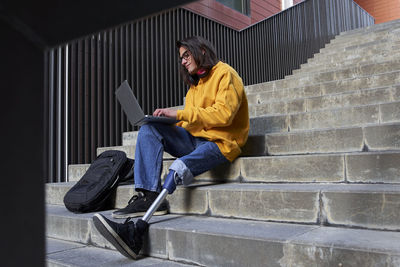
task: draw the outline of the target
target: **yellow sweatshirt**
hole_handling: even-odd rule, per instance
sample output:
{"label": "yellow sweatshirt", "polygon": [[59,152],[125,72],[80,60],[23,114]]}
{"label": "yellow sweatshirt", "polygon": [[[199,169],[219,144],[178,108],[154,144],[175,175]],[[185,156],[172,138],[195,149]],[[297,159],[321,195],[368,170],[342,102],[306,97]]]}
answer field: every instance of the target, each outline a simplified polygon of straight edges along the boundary
{"label": "yellow sweatshirt", "polygon": [[217,144],[222,154],[231,162],[241,153],[241,148],[247,141],[249,129],[249,121],[248,104],[242,80],[235,70],[227,64],[219,61],[210,71],[209,75],[200,79],[197,86],[192,85],[189,90],[186,96],[186,101],[184,109],[177,112],[177,119],[182,120],[176,124],[184,128],[196,137],[202,137]]}

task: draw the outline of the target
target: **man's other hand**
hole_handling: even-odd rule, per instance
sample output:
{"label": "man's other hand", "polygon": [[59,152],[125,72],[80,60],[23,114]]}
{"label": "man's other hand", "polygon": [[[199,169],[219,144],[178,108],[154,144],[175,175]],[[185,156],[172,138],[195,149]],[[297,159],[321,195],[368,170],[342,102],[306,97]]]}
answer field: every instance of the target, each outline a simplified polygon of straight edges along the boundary
{"label": "man's other hand", "polygon": [[157,109],[153,112],[153,116],[163,116],[176,119],[177,113],[177,111],[173,109],[165,108],[163,109]]}

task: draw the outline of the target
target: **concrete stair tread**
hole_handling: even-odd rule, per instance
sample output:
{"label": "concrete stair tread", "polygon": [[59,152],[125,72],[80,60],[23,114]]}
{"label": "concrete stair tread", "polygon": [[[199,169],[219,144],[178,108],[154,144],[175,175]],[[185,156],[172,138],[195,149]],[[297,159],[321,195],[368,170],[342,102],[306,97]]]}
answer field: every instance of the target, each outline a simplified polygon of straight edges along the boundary
{"label": "concrete stair tread", "polygon": [[392,32],[388,31],[388,32],[373,36],[372,38],[369,36],[361,42],[360,43],[360,39],[359,39],[355,41],[354,40],[349,42],[338,42],[338,40],[334,41],[336,39],[334,39],[323,48],[320,49],[320,53],[330,53],[331,51],[335,51],[339,50],[343,51],[347,50],[358,49],[366,47],[372,47],[377,46],[384,45],[393,41],[397,41],[398,40],[397,35]]}
{"label": "concrete stair tread", "polygon": [[[362,183],[400,183],[400,151],[364,152],[359,151],[355,153],[319,153],[303,155],[290,155],[268,156],[249,157],[241,156],[231,164],[205,173],[197,177],[195,181],[210,181],[219,182],[223,181],[228,182],[274,183],[279,182],[339,182]],[[75,167],[79,171],[71,172],[71,180],[77,180],[81,177],[72,177],[73,174],[84,173],[89,166],[88,163],[83,171],[81,166]],[[165,174],[173,160],[165,160],[163,173]],[[74,169],[74,164],[69,168]],[[52,193],[58,195],[56,191]]]}
{"label": "concrete stair tread", "polygon": [[[294,75],[305,73],[304,74],[331,70],[332,71],[343,69],[349,67],[355,67],[367,64],[371,64],[371,59],[366,57],[356,58],[334,62],[322,62],[318,63],[317,61],[313,63],[305,63],[300,65],[299,69],[293,70]],[[374,55],[374,62],[378,63],[382,61],[386,61],[390,59],[396,59],[400,58],[400,55],[393,54],[395,55],[390,54],[390,51],[383,51],[380,53]],[[396,50],[400,50],[400,45],[397,47],[396,45]]]}
{"label": "concrete stair tread", "polygon": [[[331,74],[347,72],[354,77],[359,73],[366,69],[370,67],[387,66],[393,65],[397,66],[400,62],[400,57],[396,58],[385,59],[378,62],[370,63],[372,62],[362,62],[361,64],[342,66],[336,69],[320,69],[316,71],[305,72],[301,72],[296,74],[289,75],[285,77],[285,80],[299,79],[305,76],[313,78],[324,75]],[[379,73],[383,72],[383,69],[375,68],[377,69],[373,69],[375,73]],[[396,67],[391,67],[394,69]]]}
{"label": "concrete stair tread", "polygon": [[[400,184],[377,184],[367,183],[363,184],[337,183],[325,183],[269,183],[268,184],[262,183],[232,183],[216,184],[212,183],[194,184],[185,187],[181,186],[178,186],[177,190],[187,190],[191,191],[195,190],[206,191],[231,191],[238,192],[236,191],[269,192],[340,192],[344,193],[348,192],[359,193],[391,193],[400,194]],[[52,186],[70,188],[76,183],[74,182],[65,182],[61,183],[53,183]],[[135,185],[120,185],[119,189],[130,189]]]}
{"label": "concrete stair tread", "polygon": [[[297,93],[294,89],[287,89],[280,93],[272,91],[263,92],[248,94],[249,107],[250,109],[265,104],[273,104],[277,105],[279,104],[302,105],[304,109],[306,108],[311,109],[310,105],[317,103],[318,100],[322,101],[331,99],[336,101],[331,104],[330,108],[335,108],[335,103],[337,108],[352,104],[357,105],[363,105],[351,99],[352,96],[357,97],[372,97],[372,94],[385,92],[383,94],[388,96],[381,101],[378,97],[377,101],[388,102],[397,101],[399,97],[400,83],[396,83],[392,85],[362,88],[354,88],[349,90],[336,92],[335,91],[329,92],[323,92],[321,88],[315,88],[315,90],[306,92],[300,90],[305,90],[306,88],[299,89]],[[307,101],[312,103],[304,103]],[[349,103],[345,102],[349,100]]]}
{"label": "concrete stair tread", "polygon": [[366,54],[375,54],[376,52],[391,51],[395,46],[399,44],[400,39],[396,36],[392,36],[387,38],[376,41],[371,42],[367,42],[363,44],[355,43],[351,43],[341,46],[331,46],[324,49],[321,49],[319,53],[314,54],[312,58],[308,59],[308,63],[319,61],[324,61],[331,58],[336,56],[339,57],[339,60],[343,60],[346,58],[352,59],[356,56],[362,56]]}
{"label": "concrete stair tread", "polygon": [[355,107],[369,105],[386,104],[400,101],[400,83],[392,86],[388,86],[349,91],[345,92],[320,95],[281,99],[268,99],[268,97],[261,94],[253,94],[248,96],[249,106],[249,113],[251,117],[255,117],[254,112],[261,110],[263,114],[260,115],[278,115],[293,114],[303,112],[314,112],[322,110],[337,109],[349,107]]}
{"label": "concrete stair tread", "polygon": [[367,32],[380,31],[384,31],[388,29],[400,27],[400,20],[398,19],[392,21],[380,24],[374,24],[370,26],[362,28],[355,29],[343,32],[342,32],[336,37],[341,38],[351,38],[359,34],[363,34]]}
{"label": "concrete stair tread", "polygon": [[[337,264],[342,263],[346,266],[345,255],[350,256],[349,262],[356,266],[363,266],[367,263],[372,264],[376,262],[392,262],[400,257],[400,233],[373,230],[349,229],[311,225],[294,224],[263,222],[235,219],[172,215],[152,217],[149,233],[150,248],[145,248],[144,253],[151,256],[164,257],[170,260],[184,260],[192,263],[204,265],[223,265],[228,263],[232,266],[254,266],[262,262],[268,262],[274,264],[291,262],[302,259],[315,263],[316,255],[326,250],[332,256],[331,260]],[[84,231],[78,236],[69,236],[69,239],[85,238],[81,242],[101,247],[110,246],[97,232],[92,225],[91,220],[93,213],[73,215],[63,207],[47,205],[48,216],[54,218],[54,223],[64,221],[72,227],[81,227],[83,230],[75,228],[75,232]],[[50,226],[48,230],[50,237],[53,233]],[[101,212],[109,218],[110,212]],[[303,259],[308,254],[311,259]]]}
{"label": "concrete stair tread", "polygon": [[[306,130],[318,130],[334,128],[344,128],[354,126],[362,127],[393,123],[394,124],[398,123],[400,117],[399,112],[400,100],[388,103],[376,104],[344,107],[340,108],[335,108],[306,112],[300,112],[288,114],[283,114],[265,115],[259,114],[250,118],[250,135],[258,135],[266,133]],[[265,125],[265,123],[270,123],[270,125]]]}
{"label": "concrete stair tread", "polygon": [[[227,184],[211,184],[193,185],[186,187],[178,187],[175,193],[167,197],[170,207],[170,212],[174,214],[190,214],[205,215],[213,217],[221,217],[282,222],[318,224],[322,222],[331,225],[342,225],[372,229],[395,230],[400,230],[400,216],[397,212],[400,205],[400,184],[365,184],[321,183],[264,184],[258,183],[229,183]],[[132,185],[118,186],[114,208],[124,208],[134,193]],[[73,183],[65,184],[64,193]],[[61,188],[64,186],[55,185],[53,187]]]}
{"label": "concrete stair tread", "polygon": [[69,267],[78,266],[82,267],[85,266],[149,266],[159,266],[176,267],[193,266],[195,265],[186,264],[150,257],[142,257],[134,261],[123,256],[117,251],[71,242],[50,238],[46,238],[46,250],[47,248],[46,256],[47,266],[71,266]]}
{"label": "concrete stair tread", "polygon": [[[329,121],[323,125],[306,124],[302,125],[298,122],[288,123],[289,131],[264,133],[267,132],[261,125],[257,129],[252,127],[247,143],[242,149],[242,155],[247,156],[280,155],[344,152],[360,152],[366,149],[374,151],[391,150],[400,150],[400,139],[398,135],[400,128],[400,122],[380,123],[376,120],[369,122],[362,121],[358,122],[356,120],[347,122],[337,119],[342,125],[333,125],[331,128]],[[111,147],[106,149],[127,151],[130,146],[123,146],[121,147]],[[258,117],[258,122],[267,122],[271,116]],[[171,160],[175,159],[171,155],[164,153],[164,160]],[[130,158],[134,158],[134,152],[126,154]],[[313,119],[318,122],[318,116]],[[291,121],[296,118],[290,117]],[[107,150],[103,148],[101,151]]]}
{"label": "concrete stair tread", "polygon": [[[284,79],[280,80],[277,80],[258,84],[246,87],[247,89],[246,93],[250,94],[253,93],[257,93],[281,90],[296,89],[300,89],[304,87],[321,86],[334,83],[334,84],[338,85],[338,81],[331,81],[311,83],[308,80],[306,85],[301,85],[297,84],[293,87],[282,87],[278,84],[288,82]],[[344,84],[347,82],[362,79],[368,79],[377,78],[389,75],[393,75],[395,77],[400,77],[400,70],[393,71],[387,72],[371,75],[366,75],[353,78],[353,77],[345,79],[341,79],[339,84]],[[400,82],[395,80],[389,85],[376,85],[375,87],[391,86]],[[363,88],[366,89],[367,87]]]}

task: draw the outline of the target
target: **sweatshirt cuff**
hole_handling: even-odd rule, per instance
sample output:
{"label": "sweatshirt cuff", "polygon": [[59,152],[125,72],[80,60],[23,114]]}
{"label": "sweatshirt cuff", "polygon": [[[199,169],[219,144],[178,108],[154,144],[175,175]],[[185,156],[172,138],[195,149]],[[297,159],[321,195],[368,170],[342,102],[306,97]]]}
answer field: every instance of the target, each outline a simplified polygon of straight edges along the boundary
{"label": "sweatshirt cuff", "polygon": [[181,120],[185,121],[186,120],[184,114],[185,116],[184,111],[185,110],[178,110],[177,113],[177,120],[183,121]]}

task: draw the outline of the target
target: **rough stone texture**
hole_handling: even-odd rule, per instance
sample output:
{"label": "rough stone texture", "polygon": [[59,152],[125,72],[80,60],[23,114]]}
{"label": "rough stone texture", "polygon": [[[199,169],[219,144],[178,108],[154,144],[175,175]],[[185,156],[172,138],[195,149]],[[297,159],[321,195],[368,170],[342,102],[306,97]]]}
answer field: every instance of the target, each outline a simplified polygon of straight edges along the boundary
{"label": "rough stone texture", "polygon": [[[388,264],[383,266],[397,266],[400,261],[400,233],[368,230],[346,229],[341,228],[251,221],[188,216],[157,216],[152,218],[148,236],[145,237],[147,242],[151,240],[151,245],[147,244],[143,251],[145,255],[149,254],[166,259],[209,266],[227,265],[232,266],[267,266],[293,266],[336,266],[341,263],[345,266],[379,266],[383,263]],[[85,220],[87,225],[91,224],[92,213],[72,216],[61,207],[55,206],[49,209],[51,216],[69,218],[73,220]],[[111,247],[105,240],[101,241],[95,229],[93,228],[87,241],[97,246]],[[86,257],[75,254],[68,254],[71,261]],[[83,227],[72,230],[87,233],[87,229]],[[117,252],[108,250],[117,254],[123,262],[124,257]],[[62,246],[59,246],[52,255],[56,255]],[[67,234],[62,239],[67,240],[72,237]],[[104,213],[108,218],[111,213]],[[114,255],[109,260],[114,261]],[[85,253],[91,253],[88,249]],[[48,230],[52,228],[47,225]],[[101,257],[103,261],[106,257]]]}
{"label": "rough stone texture", "polygon": [[400,102],[393,102],[395,103],[382,104],[380,107],[381,115],[382,119],[381,119],[383,123],[400,122]]}
{"label": "rough stone texture", "polygon": [[254,186],[248,185],[235,185],[227,185],[215,186],[209,192],[211,215],[218,216],[257,219],[277,221],[317,223],[319,205],[318,200],[318,192],[297,190],[293,188],[289,190],[285,187],[280,187],[271,189],[271,186],[265,185],[258,185]]}
{"label": "rough stone texture", "polygon": [[185,188],[179,187],[172,195],[168,195],[167,199],[169,203],[170,212],[174,213],[185,214],[198,214],[203,215],[207,213],[208,207],[208,203],[207,188],[204,189],[200,186],[190,186]]}
{"label": "rough stone texture", "polygon": [[399,247],[400,249],[399,237],[399,233],[395,233],[352,229],[342,229],[331,227],[323,227],[311,231],[306,234],[297,236],[296,238],[284,246],[284,256],[280,261],[281,266],[287,267],[292,266],[306,267],[311,266],[325,267],[350,266],[355,267],[364,266],[368,267],[383,266],[393,267],[399,266],[400,260]]}
{"label": "rough stone texture", "polygon": [[[55,213],[50,214],[47,210],[46,223],[46,236],[48,237],[66,240],[80,243],[87,244],[90,240],[90,233],[92,229],[92,223],[82,216],[76,215],[75,214],[74,218],[62,216],[64,215],[60,213],[58,217]],[[64,206],[60,206],[63,213],[68,212]]]}
{"label": "rough stone texture", "polygon": [[381,125],[368,127],[364,128],[366,143],[370,150],[396,150],[400,149],[400,123],[399,124]]}
{"label": "rough stone texture", "polygon": [[236,160],[234,162],[230,163],[223,164],[205,173],[195,177],[196,182],[197,181],[207,181],[220,182],[218,183],[225,182],[234,182],[239,180],[241,174],[240,173],[240,161]]}
{"label": "rough stone texture", "polygon": [[400,52],[400,47],[396,47],[394,43],[391,50],[381,50],[372,56],[366,57],[361,55],[358,57],[342,61],[324,62],[315,61],[310,63],[302,64],[300,69],[293,71],[293,75],[303,75],[307,73],[312,73],[333,71],[342,69],[347,68],[355,68],[359,67],[363,65],[367,65],[371,64],[371,60],[372,58],[374,63],[385,62],[389,60],[399,60]]}
{"label": "rough stone texture", "polygon": [[365,90],[352,92],[336,95],[332,95],[317,97],[310,98],[307,102],[307,110],[310,111],[328,109],[343,107],[354,106],[366,105],[377,104],[391,101],[393,98],[392,93],[394,88],[388,87],[384,87],[382,88],[371,89]]}
{"label": "rough stone texture", "polygon": [[72,249],[81,248],[86,247],[84,246],[86,245],[77,243],[60,240],[51,238],[46,238],[46,253],[47,255],[55,253],[61,252]]}
{"label": "rough stone texture", "polygon": [[66,183],[50,183],[45,185],[46,198],[45,203],[47,204],[60,205],[64,205],[63,200],[64,197],[67,192],[75,183],[76,182],[68,182]]}
{"label": "rough stone texture", "polygon": [[316,54],[312,59],[308,61],[311,64],[320,64],[326,62],[332,62],[336,61],[337,62],[354,59],[355,58],[368,56],[372,57],[376,54],[382,51],[392,51],[392,48],[390,44],[382,44],[380,45],[376,45],[374,46],[357,48],[356,52],[355,53],[354,49],[350,50],[340,51],[342,52],[324,53]]}
{"label": "rough stone texture", "polygon": [[314,155],[312,156],[300,156],[276,157],[240,158],[241,164],[241,171],[244,182],[339,182],[344,180],[344,159],[342,155]]}
{"label": "rough stone texture", "polygon": [[293,266],[300,267],[316,266],[325,267],[332,267],[343,266],[356,267],[363,266],[367,267],[382,266],[390,266],[395,267],[397,265],[399,257],[378,253],[372,253],[368,251],[353,251],[349,249],[344,249],[332,247],[328,245],[326,246],[303,245],[291,244],[287,244],[284,248],[284,256],[280,262],[281,266],[285,266],[289,267]]}
{"label": "rough stone texture", "polygon": [[287,131],[288,127],[288,120],[287,116],[265,116],[263,117],[259,117],[250,119],[250,126],[249,135],[263,135],[267,133]]}
{"label": "rough stone texture", "polygon": [[[249,106],[249,113],[251,117],[264,115],[298,113],[309,111],[313,111],[356,106],[376,104],[386,103],[392,101],[396,101],[400,100],[400,89],[393,86],[385,86],[387,87],[369,88],[360,90],[352,91],[346,93],[320,96],[320,92],[315,89],[315,95],[312,94],[306,98],[291,100],[289,99],[295,97],[291,94],[282,96],[282,99],[276,98],[272,98],[269,96],[263,97],[261,93],[252,98],[257,98],[257,104],[255,103]],[[400,109],[398,104],[391,104],[393,103],[381,106],[381,111],[385,120],[389,122],[394,120],[399,122],[399,117]],[[298,88],[297,93],[301,93],[301,87],[285,91],[294,91]]]}
{"label": "rough stone texture", "polygon": [[[78,244],[54,239],[47,239],[47,245],[48,249],[47,254],[47,266],[164,266],[169,267],[188,266],[194,266],[187,264],[179,263],[165,260],[148,257],[141,257],[134,261],[125,257],[117,251],[113,250],[98,248],[89,246],[79,245]],[[53,252],[49,252],[49,247],[51,251]],[[56,249],[56,251],[52,251]]]}
{"label": "rough stone texture", "polygon": [[217,236],[212,234],[193,232],[170,231],[168,235],[170,240],[169,245],[170,257],[174,260],[180,260],[191,259],[191,262],[204,266],[279,266],[278,261],[282,255],[282,250],[283,244],[278,242],[270,242],[262,240],[252,240],[235,238],[234,236]]}
{"label": "rough stone texture", "polygon": [[311,226],[296,226],[284,224],[277,224],[263,223],[235,220],[228,220],[208,218],[182,218],[178,226],[168,232],[168,250],[171,259],[181,260],[190,259],[194,263],[207,266],[267,266],[279,266],[278,261],[283,256],[282,251],[282,247],[285,240],[289,240],[297,235],[302,234],[314,228]]}
{"label": "rough stone texture", "polygon": [[341,109],[322,111],[290,115],[290,128],[293,130],[317,129],[330,128],[342,127],[357,126],[361,126],[365,124],[373,124],[379,122],[379,105],[371,105],[369,106],[353,107]]}
{"label": "rough stone texture", "polygon": [[122,145],[124,146],[135,145],[136,143],[138,132],[139,131],[133,131],[131,132],[124,132],[122,136]]}
{"label": "rough stone texture", "polygon": [[249,136],[247,141],[244,147],[242,147],[242,152],[240,156],[242,157],[245,156],[263,156],[268,155],[268,153],[266,145],[265,146],[266,140],[266,135],[253,135]]}
{"label": "rough stone texture", "polygon": [[345,156],[346,164],[346,176],[348,181],[350,182],[379,183],[400,183],[400,153],[364,153],[360,154],[350,154]]}
{"label": "rough stone texture", "polygon": [[400,230],[400,213],[398,212],[400,208],[400,187],[397,185],[351,185],[326,188],[322,192],[322,200],[324,209],[324,213],[327,223],[335,225],[342,225],[362,227],[374,229]]}
{"label": "rough stone texture", "polygon": [[350,128],[346,129],[338,129],[319,131],[298,132],[279,134],[271,134],[266,136],[266,145],[268,154],[273,155],[303,154],[312,153],[350,152],[351,151],[361,151],[363,147],[363,135],[362,128]]}
{"label": "rough stone texture", "polygon": [[68,166],[68,181],[78,181],[86,172],[90,165],[91,164],[74,164]]}
{"label": "rough stone texture", "polygon": [[327,82],[335,80],[340,80],[359,77],[366,76],[375,75],[379,73],[384,73],[399,70],[400,68],[400,61],[394,57],[394,59],[383,61],[385,62],[375,63],[372,64],[368,61],[364,64],[356,68],[352,66],[344,66],[339,69],[329,69],[322,71],[318,72],[310,73],[306,76],[309,80],[304,80],[305,75],[299,75],[299,74],[286,77],[285,81],[291,81],[290,87],[294,87],[303,86],[309,84],[320,83]]}

